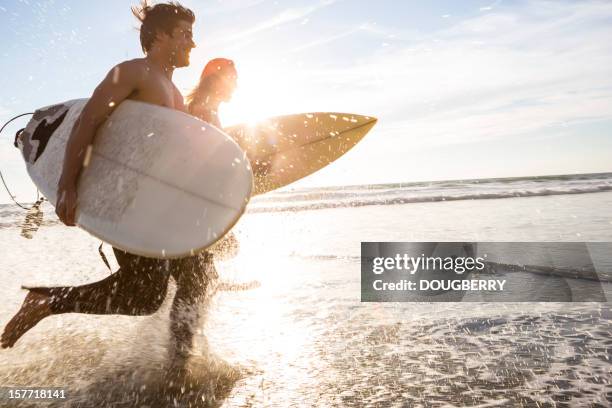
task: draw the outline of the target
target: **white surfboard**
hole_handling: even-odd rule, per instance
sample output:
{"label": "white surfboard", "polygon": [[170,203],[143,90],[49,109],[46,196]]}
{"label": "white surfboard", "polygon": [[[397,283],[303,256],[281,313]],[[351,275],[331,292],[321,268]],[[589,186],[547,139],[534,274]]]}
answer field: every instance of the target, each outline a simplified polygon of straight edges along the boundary
{"label": "white surfboard", "polygon": [[261,194],[288,185],[325,167],[343,155],[353,147],[370,131],[377,121],[374,117],[346,113],[324,112],[315,112],[272,117],[254,125],[241,124],[223,129],[237,141],[245,151],[252,165],[255,178],[254,195]]}
{"label": "white surfboard", "polygon": [[[128,252],[148,257],[173,258],[191,255],[210,246],[229,231],[243,213],[252,191],[253,179],[250,163],[244,152],[234,140],[214,126],[179,111],[135,101],[127,100],[120,104],[98,131],[88,165],[80,176],[78,189],[79,199],[76,222],[79,226],[102,240]],[[52,205],[56,203],[57,185],[61,174],[68,137],[87,100],[79,99],[38,109],[18,140],[30,177]]]}

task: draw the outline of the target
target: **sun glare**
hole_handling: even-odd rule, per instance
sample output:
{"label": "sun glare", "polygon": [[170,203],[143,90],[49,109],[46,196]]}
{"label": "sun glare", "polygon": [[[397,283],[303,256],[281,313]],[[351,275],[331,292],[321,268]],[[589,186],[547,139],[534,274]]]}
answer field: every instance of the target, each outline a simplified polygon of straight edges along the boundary
{"label": "sun glare", "polygon": [[299,113],[304,106],[304,101],[298,101],[294,95],[300,95],[299,81],[291,81],[289,73],[278,68],[273,70],[238,65],[238,86],[231,101],[221,106],[221,118],[224,126],[242,123],[254,124],[268,117],[291,113]]}

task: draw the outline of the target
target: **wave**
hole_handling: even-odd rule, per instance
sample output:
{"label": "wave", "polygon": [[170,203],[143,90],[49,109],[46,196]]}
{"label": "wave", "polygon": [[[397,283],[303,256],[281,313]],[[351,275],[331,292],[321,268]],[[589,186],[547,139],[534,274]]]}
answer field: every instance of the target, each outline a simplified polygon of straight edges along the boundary
{"label": "wave", "polygon": [[258,205],[257,201],[248,209],[248,213],[255,213],[314,210],[381,205],[393,205],[415,203],[491,199],[504,199],[511,198],[577,194],[605,192],[612,191],[612,184],[585,186],[570,188],[565,187],[555,188],[547,188],[527,190],[503,191],[489,192],[485,191],[479,192],[468,191],[458,192],[454,194],[410,194],[402,196],[395,192],[393,196],[383,194],[371,197],[361,195],[345,196],[339,199],[341,193],[334,193],[332,198],[320,197],[318,201],[314,200],[308,201],[304,200],[296,202],[281,202],[275,205]]}
{"label": "wave", "polygon": [[[246,212],[251,213],[301,211],[383,205],[391,205],[466,200],[498,199],[607,192],[612,191],[612,173],[586,174],[482,179],[417,182],[302,188],[295,190],[281,190],[253,198]],[[18,225],[22,222],[24,212],[13,204],[0,205],[0,228]],[[52,214],[51,219],[55,219],[52,206],[46,202],[45,206],[45,216]]]}
{"label": "wave", "polygon": [[567,182],[598,181],[603,181],[612,182],[612,173],[587,173],[560,175],[538,176],[509,177],[499,178],[465,179],[430,181],[388,183],[361,185],[351,185],[301,188],[298,190],[282,190],[269,193],[265,197],[278,197],[290,195],[298,192],[301,193],[319,192],[356,191],[390,189],[402,189],[442,187],[463,187],[473,185],[478,185],[487,187],[494,184],[502,186],[507,185],[534,184],[550,183],[556,185]]}
{"label": "wave", "polygon": [[510,264],[491,262],[485,262],[485,264],[493,268],[493,272],[500,268],[507,272],[525,272],[545,275],[549,275],[573,279],[580,279],[612,283],[612,273],[605,271],[597,271],[591,268],[568,268],[544,265],[532,265]]}

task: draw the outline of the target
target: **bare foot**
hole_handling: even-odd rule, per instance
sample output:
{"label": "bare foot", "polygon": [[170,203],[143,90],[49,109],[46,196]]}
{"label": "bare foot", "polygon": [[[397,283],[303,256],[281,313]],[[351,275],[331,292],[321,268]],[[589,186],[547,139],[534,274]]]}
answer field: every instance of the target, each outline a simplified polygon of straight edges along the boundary
{"label": "bare foot", "polygon": [[27,295],[20,309],[8,323],[5,328],[0,340],[2,348],[12,347],[19,338],[38,323],[42,319],[52,314],[49,304],[49,297],[43,294],[30,291]]}

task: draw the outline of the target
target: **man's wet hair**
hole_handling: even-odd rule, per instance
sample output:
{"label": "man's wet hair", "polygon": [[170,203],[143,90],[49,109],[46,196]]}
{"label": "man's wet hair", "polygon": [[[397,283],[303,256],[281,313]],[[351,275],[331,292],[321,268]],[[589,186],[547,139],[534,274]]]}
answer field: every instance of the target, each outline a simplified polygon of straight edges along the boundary
{"label": "man's wet hair", "polygon": [[143,52],[147,53],[151,48],[155,40],[158,33],[165,33],[171,36],[173,29],[177,27],[179,21],[186,21],[193,24],[195,20],[195,15],[192,11],[176,2],[161,3],[153,5],[148,4],[147,0],[143,0],[140,7],[132,7],[132,11],[141,23],[140,32],[140,41]]}

